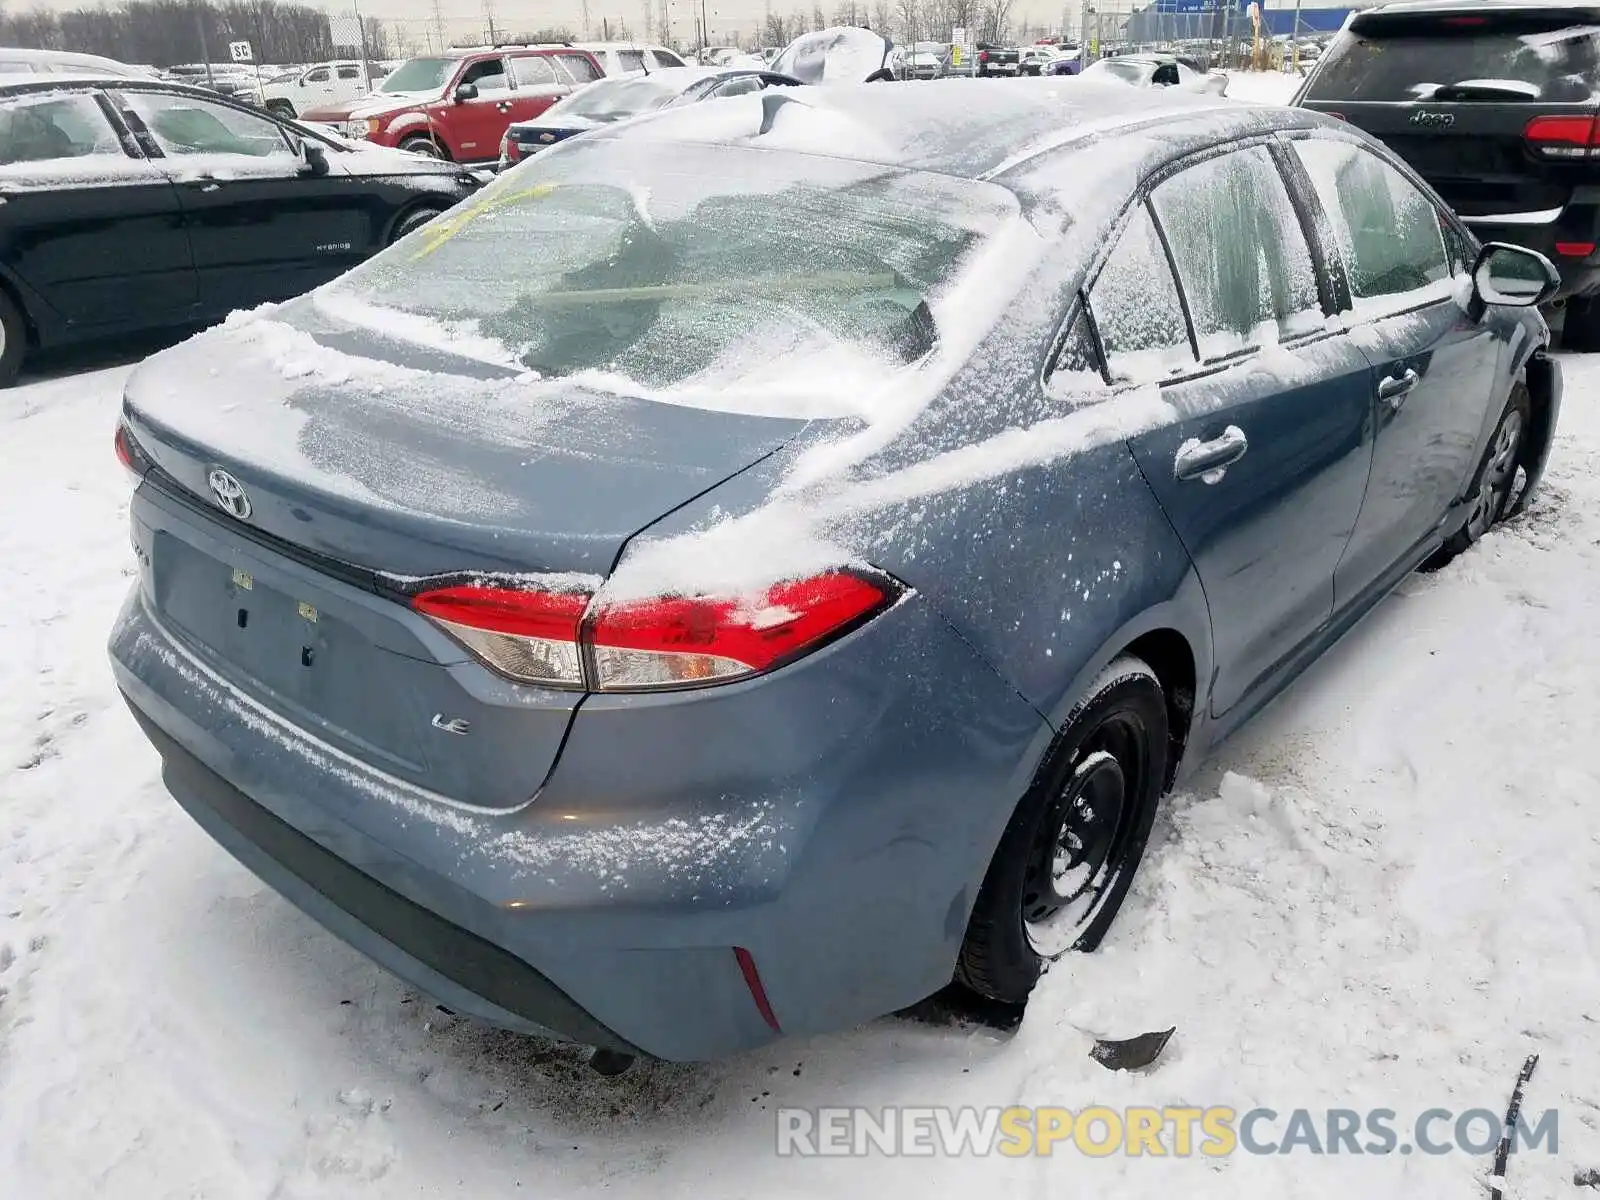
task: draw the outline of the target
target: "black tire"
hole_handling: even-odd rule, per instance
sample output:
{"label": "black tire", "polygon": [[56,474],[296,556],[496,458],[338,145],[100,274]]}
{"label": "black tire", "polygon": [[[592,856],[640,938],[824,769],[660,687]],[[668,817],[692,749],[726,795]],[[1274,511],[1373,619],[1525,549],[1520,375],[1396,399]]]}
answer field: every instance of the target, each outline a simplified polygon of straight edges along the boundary
{"label": "black tire", "polygon": [[8,387],[15,381],[27,349],[27,325],[23,313],[4,291],[0,289],[0,387]]}
{"label": "black tire", "polygon": [[1566,304],[1561,336],[1561,348],[1572,352],[1592,352],[1600,349],[1600,297],[1570,297]]}
{"label": "black tire", "polygon": [[1531,396],[1524,382],[1518,381],[1513,385],[1510,395],[1474,478],[1475,503],[1466,523],[1424,564],[1425,569],[1436,569],[1471,547],[1504,516],[1515,493],[1518,469],[1525,466],[1527,439],[1531,430]]}
{"label": "black tire", "polygon": [[294,119],[298,115],[292,103],[284,99],[274,99],[268,101],[265,107],[268,113],[288,119]]}
{"label": "black tire", "polygon": [[440,144],[433,137],[426,135],[417,135],[404,139],[399,145],[400,149],[447,161],[450,156]]}
{"label": "black tire", "polygon": [[391,245],[440,214],[442,210],[429,207],[423,207],[411,210],[401,215],[394,223],[390,231],[388,244]]}
{"label": "black tire", "polygon": [[1169,740],[1167,705],[1158,678],[1144,661],[1126,654],[1113,661],[1074,708],[1029,791],[1011,817],[980,889],[957,963],[956,980],[984,997],[1012,1004],[1023,1004],[1049,963],[1069,950],[1091,951],[1099,945],[1119,910],[1141,859],[1166,781]]}

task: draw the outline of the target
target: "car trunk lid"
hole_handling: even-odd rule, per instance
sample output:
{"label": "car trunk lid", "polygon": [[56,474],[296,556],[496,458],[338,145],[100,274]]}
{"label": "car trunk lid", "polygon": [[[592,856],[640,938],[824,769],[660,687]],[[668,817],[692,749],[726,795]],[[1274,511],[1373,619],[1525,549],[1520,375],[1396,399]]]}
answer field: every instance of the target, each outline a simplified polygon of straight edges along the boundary
{"label": "car trunk lid", "polygon": [[805,422],[731,414],[527,381],[526,374],[449,348],[405,347],[308,317],[304,305],[242,320],[150,360],[129,381],[124,410],[130,432],[153,467],[134,514],[153,614],[219,677],[301,729],[353,756],[452,800],[484,807],[511,807],[533,796],[559,751],[578,694],[509,682],[480,666],[464,648],[406,605],[406,595],[436,576],[506,575],[589,589],[609,572],[630,535],[774,451]]}
{"label": "car trunk lid", "polygon": [[1600,161],[1546,155],[1528,137],[1530,122],[1539,116],[1593,122],[1600,114],[1600,9],[1549,11],[1479,8],[1358,14],[1317,65],[1300,98],[1302,106],[1339,116],[1380,139],[1409,163],[1464,217],[1533,213],[1564,208],[1576,190],[1600,180]]}

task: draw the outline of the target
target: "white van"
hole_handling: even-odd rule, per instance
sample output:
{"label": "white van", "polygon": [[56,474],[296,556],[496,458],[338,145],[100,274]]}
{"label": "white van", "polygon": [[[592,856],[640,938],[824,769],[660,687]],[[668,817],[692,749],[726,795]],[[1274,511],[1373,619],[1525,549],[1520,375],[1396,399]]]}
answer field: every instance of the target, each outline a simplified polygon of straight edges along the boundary
{"label": "white van", "polygon": [[153,72],[100,56],[73,52],[0,47],[0,75],[43,74],[103,75],[121,77],[152,78]]}
{"label": "white van", "polygon": [[362,63],[355,59],[310,64],[295,74],[281,76],[263,85],[262,97],[266,110],[291,119],[307,110],[356,100],[371,91],[371,81],[364,79]]}

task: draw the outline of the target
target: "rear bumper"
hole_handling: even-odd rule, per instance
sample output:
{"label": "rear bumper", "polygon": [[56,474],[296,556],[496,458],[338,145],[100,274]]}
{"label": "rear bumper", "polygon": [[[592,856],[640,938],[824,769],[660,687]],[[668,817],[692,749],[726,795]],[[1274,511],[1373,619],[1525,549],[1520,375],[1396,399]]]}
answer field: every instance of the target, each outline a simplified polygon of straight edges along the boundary
{"label": "rear bumper", "polygon": [[[118,687],[162,756],[167,788],[203,828],[268,884],[361,952],[453,1010],[506,1028],[679,1061],[713,1059],[778,1038],[846,1027],[914,1003],[948,982],[973,899],[994,845],[1049,736],[1048,726],[924,605],[908,600],[864,629],[766,680],[678,695],[591,697],[575,719],[558,764],[538,797],[514,811],[485,811],[441,801],[311,737],[221,679],[163,628],[136,587],[118,621],[109,646]],[[778,1028],[764,1018],[734,948],[753,958]]]}

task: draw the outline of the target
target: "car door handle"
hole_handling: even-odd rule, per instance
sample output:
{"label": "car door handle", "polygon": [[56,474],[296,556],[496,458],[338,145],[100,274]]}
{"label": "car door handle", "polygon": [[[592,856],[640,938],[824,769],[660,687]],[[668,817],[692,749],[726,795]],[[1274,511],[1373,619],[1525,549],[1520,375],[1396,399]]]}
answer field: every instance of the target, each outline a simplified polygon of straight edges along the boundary
{"label": "car door handle", "polygon": [[1208,441],[1189,439],[1180,446],[1175,457],[1174,470],[1177,480],[1191,480],[1197,478],[1208,485],[1220,482],[1229,466],[1240,460],[1248,450],[1248,440],[1243,430],[1231,424],[1217,437]]}
{"label": "car door handle", "polygon": [[1398,409],[1404,402],[1405,397],[1419,384],[1420,378],[1416,370],[1408,368],[1400,376],[1389,376],[1380,381],[1378,388],[1379,398],[1387,403],[1393,408]]}

